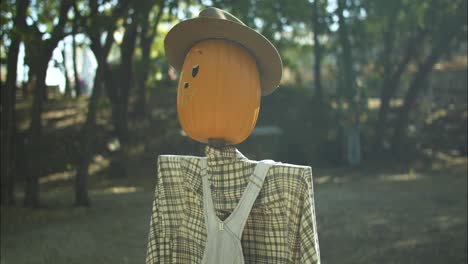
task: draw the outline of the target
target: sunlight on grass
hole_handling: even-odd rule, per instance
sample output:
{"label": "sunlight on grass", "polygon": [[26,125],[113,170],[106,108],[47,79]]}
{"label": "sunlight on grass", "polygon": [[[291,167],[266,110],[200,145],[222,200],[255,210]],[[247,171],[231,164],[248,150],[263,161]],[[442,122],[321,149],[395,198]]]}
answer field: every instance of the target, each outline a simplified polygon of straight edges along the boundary
{"label": "sunlight on grass", "polygon": [[55,122],[53,126],[54,126],[55,129],[60,129],[71,126],[81,124],[85,121],[85,117],[81,115],[79,116],[74,117]]}
{"label": "sunlight on grass", "polygon": [[465,157],[455,156],[445,153],[441,152],[437,152],[435,155],[437,159],[444,162],[447,165],[453,166],[457,165],[461,165],[466,166],[467,164],[467,158]]}
{"label": "sunlight on grass", "polygon": [[65,171],[51,174],[40,178],[39,182],[42,184],[58,181],[63,181],[71,179],[76,173],[75,169],[71,171]]}
{"label": "sunlight on grass", "polygon": [[29,128],[30,124],[30,119],[26,119],[18,121],[17,122],[18,131],[25,131]]}
{"label": "sunlight on grass", "polygon": [[92,191],[93,193],[102,194],[125,194],[130,193],[141,192],[143,189],[139,187],[131,186],[113,186],[115,187],[111,187],[97,190]]}
{"label": "sunlight on grass", "polygon": [[96,155],[94,158],[94,162],[90,164],[88,172],[91,175],[93,175],[109,167],[110,163],[110,160],[101,155]]}
{"label": "sunlight on grass", "polygon": [[380,106],[380,99],[378,98],[369,98],[368,101],[368,108],[371,109],[378,109]]}
{"label": "sunlight on grass", "polygon": [[145,149],[145,144],[141,143],[130,147],[128,150],[127,154],[130,156],[137,156],[143,153],[144,153]]}
{"label": "sunlight on grass", "polygon": [[386,175],[382,175],[378,176],[378,179],[382,181],[398,182],[403,181],[410,181],[419,180],[423,178],[424,178],[424,176],[420,174],[415,173],[410,171],[409,173],[402,174]]}
{"label": "sunlight on grass", "polygon": [[331,176],[324,176],[320,177],[315,177],[314,180],[317,184],[323,184],[329,182],[331,180]]}
{"label": "sunlight on grass", "polygon": [[73,108],[71,109],[66,109],[60,110],[50,111],[43,113],[41,117],[44,119],[55,119],[62,118],[70,116],[73,116],[81,113],[82,111],[81,109]]}
{"label": "sunlight on grass", "polygon": [[[59,181],[65,181],[70,180],[75,177],[76,173],[76,170],[68,170],[66,171],[58,172],[50,174],[46,176],[40,178],[39,183],[41,184],[45,184],[54,182]],[[93,160],[91,164],[89,166],[88,171],[89,175],[94,175],[110,166],[110,160],[101,155],[96,155]]]}
{"label": "sunlight on grass", "polygon": [[419,239],[420,240],[416,239],[412,238],[414,239],[409,239],[401,240],[395,243],[394,246],[396,248],[411,248],[419,245],[422,244],[426,243],[428,241],[426,241]]}
{"label": "sunlight on grass", "polygon": [[382,215],[374,215],[369,217],[364,221],[370,226],[388,225],[389,223],[389,219],[386,218],[381,216]]}
{"label": "sunlight on grass", "polygon": [[435,224],[436,224],[440,229],[445,230],[452,228],[453,226],[460,225],[464,226],[463,225],[465,222],[462,218],[444,215],[443,216],[439,216],[434,219]]}
{"label": "sunlight on grass", "polygon": [[[379,109],[381,104],[380,98],[369,98],[368,101],[368,108],[372,110]],[[389,104],[390,104],[391,107],[397,107],[402,105],[403,104],[403,100],[399,99],[392,99]]]}
{"label": "sunlight on grass", "polygon": [[445,117],[447,116],[448,112],[446,109],[439,109],[429,114],[425,121],[426,123],[430,124],[434,121]]}
{"label": "sunlight on grass", "polygon": [[326,176],[316,177],[314,178],[314,182],[317,184],[334,183],[344,183],[349,181],[349,178],[343,177],[333,177],[328,175],[324,175]]}

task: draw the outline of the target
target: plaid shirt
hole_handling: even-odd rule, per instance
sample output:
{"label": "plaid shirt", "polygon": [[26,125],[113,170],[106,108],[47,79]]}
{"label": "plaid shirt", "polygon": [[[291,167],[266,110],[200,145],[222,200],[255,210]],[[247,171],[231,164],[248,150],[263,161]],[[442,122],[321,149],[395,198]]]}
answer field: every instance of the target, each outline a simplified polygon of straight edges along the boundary
{"label": "plaid shirt", "polygon": [[[280,163],[272,166],[267,175],[261,191],[252,209],[244,229],[241,243],[246,263],[272,264],[285,263],[320,263],[319,248],[317,234],[312,176],[311,167]],[[201,263],[204,253],[206,238],[206,229],[204,217],[202,183],[200,173],[200,158],[192,156],[161,155],[158,159],[158,180],[156,187],[151,219],[146,263]],[[257,163],[244,157],[235,147],[229,146],[218,149],[207,146],[205,151],[208,159],[208,170],[213,200],[217,216],[222,220],[226,219],[236,206]]]}

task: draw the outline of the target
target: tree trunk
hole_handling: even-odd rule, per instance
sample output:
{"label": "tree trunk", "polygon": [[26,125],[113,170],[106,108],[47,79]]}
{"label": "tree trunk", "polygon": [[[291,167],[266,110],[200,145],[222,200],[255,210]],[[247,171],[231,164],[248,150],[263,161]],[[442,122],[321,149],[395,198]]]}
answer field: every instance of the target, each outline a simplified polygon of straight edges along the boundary
{"label": "tree trunk", "polygon": [[[77,172],[75,180],[75,205],[80,206],[90,206],[88,191],[88,168],[93,155],[93,133],[96,127],[97,105],[104,85],[111,85],[108,88],[109,97],[113,100],[115,95],[110,82],[108,77],[112,76],[107,62],[107,58],[113,41],[113,37],[115,26],[114,21],[105,29],[107,36],[104,44],[101,44],[101,35],[98,31],[104,31],[103,29],[96,31],[92,30],[90,34],[91,44],[91,48],[98,62],[98,66],[94,80],[93,88],[88,105],[88,110],[85,123],[80,132],[80,140],[82,144],[78,153],[77,166]],[[91,13],[90,17],[92,25],[97,16],[98,6],[97,1],[90,1]],[[112,16],[115,19],[120,18],[118,13],[124,11],[124,5],[121,8],[114,10]],[[103,82],[107,80],[107,84]]]}
{"label": "tree trunk", "polygon": [[[80,153],[79,155],[77,165],[77,172],[75,176],[75,199],[74,206],[83,206],[87,207],[90,206],[90,201],[88,193],[88,169],[90,162],[91,157],[85,156],[88,155],[84,152],[89,152],[86,150],[84,150],[90,146],[85,146],[90,142],[82,142],[83,149],[79,151],[84,153]],[[89,138],[89,135],[84,136]],[[88,139],[81,139],[86,141]]]}
{"label": "tree trunk", "polygon": [[[112,117],[114,125],[116,135],[121,143],[125,143],[129,140],[128,119],[128,111],[127,113],[128,105],[128,99],[121,93],[117,99],[117,102],[113,104],[112,111]],[[124,86],[126,85],[121,83],[120,85]],[[124,87],[120,88],[124,90]]]}
{"label": "tree trunk", "polygon": [[[115,176],[124,177],[127,175],[124,163],[125,150],[129,140],[128,117],[129,91],[132,87],[133,69],[133,58],[136,41],[138,24],[136,22],[138,12],[135,11],[131,16],[132,23],[127,23],[125,26],[125,31],[122,43],[120,47],[121,55],[121,59],[120,64],[117,70],[118,74],[117,79],[118,81],[114,87],[118,89],[111,97],[115,97],[113,102],[111,98],[112,108],[112,117],[114,125],[115,133],[120,143],[121,147],[113,153],[113,157],[110,166],[110,175]],[[109,77],[107,77],[107,82],[109,82]]]}
{"label": "tree trunk", "polygon": [[[15,203],[14,190],[14,176],[13,172],[14,166],[14,146],[16,131],[15,127],[16,123],[15,112],[16,92],[17,70],[19,47],[21,39],[20,33],[14,30],[12,35],[11,42],[8,52],[7,59],[7,77],[4,89],[2,89],[1,104],[1,165],[1,205],[12,205]],[[16,3],[16,15],[14,24],[17,29],[22,29],[25,21],[26,11],[30,1],[21,0]]]}
{"label": "tree trunk", "polygon": [[102,63],[96,71],[92,93],[88,105],[88,110],[85,123],[80,133],[80,151],[78,152],[77,173],[75,179],[75,206],[89,206],[90,202],[88,192],[88,169],[93,153],[93,136],[92,134],[96,127],[97,105],[100,97],[102,86],[101,80],[102,72]]}
{"label": "tree trunk", "polygon": [[58,22],[53,28],[49,38],[45,40],[41,38],[45,35],[34,24],[29,26],[31,40],[27,49],[33,51],[32,58],[30,62],[33,66],[30,70],[35,72],[36,79],[36,84],[31,112],[31,121],[28,133],[27,152],[27,158],[25,162],[27,166],[24,203],[26,207],[39,207],[39,186],[36,161],[35,163],[35,158],[39,155],[42,131],[41,117],[43,110],[43,104],[47,94],[45,81],[49,62],[51,58],[53,51],[57,46],[58,42],[63,38],[65,25],[68,12],[71,6],[71,0],[65,0],[60,2],[60,9]]}
{"label": "tree trunk", "polygon": [[140,75],[138,79],[137,101],[135,107],[135,114],[138,116],[144,116],[146,113],[146,103],[147,105],[146,98],[147,100],[146,82],[148,78],[149,73],[150,57],[150,45],[142,43],[141,42],[142,57]]}
{"label": "tree trunk", "polygon": [[[76,97],[77,97],[81,96],[82,92],[81,81],[79,77],[79,75],[77,67],[77,47],[75,37],[76,39],[76,22],[74,22],[73,25],[72,47],[72,54],[74,77],[74,83],[75,93]],[[76,19],[73,20],[76,21]]]}
{"label": "tree trunk", "polygon": [[15,128],[14,130],[15,122],[15,97],[17,73],[17,61],[19,49],[19,36],[15,36],[12,40],[9,50],[7,59],[8,63],[8,68],[6,84],[4,89],[2,89],[1,101],[2,105],[1,118],[1,178],[1,205],[13,205],[15,200],[11,191],[13,188],[14,178],[13,173],[13,159]]}
{"label": "tree trunk", "polygon": [[28,65],[30,69],[29,71],[28,72],[28,78],[26,84],[23,86],[22,93],[23,98],[28,98],[30,94],[31,88],[31,87],[35,87],[35,81],[36,77],[35,77],[33,72],[31,69],[32,68],[31,65]]}
{"label": "tree trunk", "polygon": [[61,52],[62,53],[63,61],[63,66],[65,81],[65,89],[64,93],[65,97],[71,97],[71,85],[68,71],[66,63],[66,59],[65,44],[64,47]]}
{"label": "tree trunk", "polygon": [[351,48],[351,44],[349,40],[348,28],[343,14],[345,7],[346,1],[342,0],[338,0],[337,14],[339,21],[339,28],[338,30],[340,43],[342,48],[342,59],[344,83],[345,89],[343,89],[343,94],[347,100],[350,106],[350,109],[355,110],[355,102],[354,98],[356,93],[355,80],[354,72],[353,67],[353,62]]}
{"label": "tree trunk", "polygon": [[313,0],[313,7],[312,24],[314,32],[313,31],[314,51],[315,58],[314,63],[314,70],[315,92],[315,96],[319,104],[323,103],[323,92],[321,80],[321,66],[322,52],[322,48],[319,42],[319,38],[318,37],[320,33],[319,10],[318,11],[319,6],[318,1],[320,0]]}
{"label": "tree trunk", "polygon": [[39,207],[39,185],[38,181],[39,177],[37,173],[37,165],[35,161],[35,157],[40,154],[40,140],[42,133],[41,115],[43,111],[44,96],[46,88],[45,79],[50,56],[46,56],[41,61],[46,61],[46,63],[39,63],[41,64],[37,70],[37,80],[35,89],[31,114],[31,122],[28,134],[27,150],[27,157],[28,169],[25,189],[24,206],[33,208]]}
{"label": "tree trunk", "polygon": [[404,99],[403,106],[399,110],[392,141],[392,150],[394,154],[398,155],[402,153],[403,149],[403,139],[409,119],[409,112],[414,105],[418,95],[426,86],[427,76],[431,72],[434,65],[450,44],[451,38],[455,35],[445,33],[435,45],[430,54],[423,63],[420,64],[417,72],[413,78],[409,88]]}
{"label": "tree trunk", "polygon": [[132,18],[133,23],[130,23],[125,26],[125,32],[121,46],[121,62],[119,66],[119,82],[116,88],[120,88],[117,94],[117,103],[114,107],[115,113],[114,123],[119,140],[123,143],[127,142],[129,137],[128,126],[128,111],[129,93],[132,87],[133,73],[133,58],[136,41],[137,33],[136,12],[133,13]]}
{"label": "tree trunk", "polygon": [[[355,82],[355,75],[353,67],[352,49],[349,36],[347,25],[343,14],[346,7],[346,0],[337,0],[338,6],[336,12],[338,17],[339,29],[338,28],[339,39],[342,49],[342,61],[343,81],[341,90],[338,96],[341,105],[341,96],[348,105],[348,109],[344,113],[340,113],[341,117],[341,126],[338,126],[342,129],[341,148],[346,152],[341,155],[346,158],[348,164],[353,165],[358,165],[360,162],[360,154],[359,125],[359,105],[357,99],[357,94]],[[350,140],[354,140],[354,138],[358,138],[357,142],[350,142]],[[357,145],[354,149],[348,147]],[[358,159],[350,158],[355,156],[359,157]],[[354,132],[353,136],[350,135]]]}
{"label": "tree trunk", "polygon": [[[402,75],[405,71],[408,65],[412,58],[414,58],[417,52],[418,44],[422,42],[426,34],[426,32],[419,30],[414,37],[410,38],[403,58],[397,66],[395,71],[389,74],[385,74],[385,76],[389,75],[389,77],[385,77],[381,90],[380,102],[381,102],[378,115],[378,120],[376,124],[376,129],[375,150],[379,151],[383,150],[383,145],[385,137],[385,133],[387,126],[387,119],[390,106],[389,104],[391,99],[396,93],[399,87],[399,83]],[[387,73],[391,71],[386,71]]]}
{"label": "tree trunk", "polygon": [[147,7],[143,10],[142,18],[144,22],[143,23],[141,28],[140,37],[140,47],[142,51],[141,62],[141,69],[138,76],[138,85],[137,102],[135,106],[135,114],[138,116],[144,116],[146,112],[146,97],[147,99],[146,90],[146,83],[148,78],[150,66],[151,56],[151,50],[153,41],[157,33],[157,29],[164,10],[164,1],[160,1],[158,6],[159,8],[157,14],[150,33],[149,13],[151,8]]}

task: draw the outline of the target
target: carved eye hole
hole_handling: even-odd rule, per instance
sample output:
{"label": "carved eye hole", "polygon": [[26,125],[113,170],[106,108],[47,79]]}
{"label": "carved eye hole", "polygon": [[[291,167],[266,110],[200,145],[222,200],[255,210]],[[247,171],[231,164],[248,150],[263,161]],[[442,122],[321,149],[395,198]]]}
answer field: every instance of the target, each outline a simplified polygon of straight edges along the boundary
{"label": "carved eye hole", "polygon": [[199,69],[199,65],[198,64],[196,65],[192,68],[192,77],[196,77],[196,76],[198,73]]}
{"label": "carved eye hole", "polygon": [[190,85],[186,82],[184,82],[184,89],[187,89],[189,86]]}

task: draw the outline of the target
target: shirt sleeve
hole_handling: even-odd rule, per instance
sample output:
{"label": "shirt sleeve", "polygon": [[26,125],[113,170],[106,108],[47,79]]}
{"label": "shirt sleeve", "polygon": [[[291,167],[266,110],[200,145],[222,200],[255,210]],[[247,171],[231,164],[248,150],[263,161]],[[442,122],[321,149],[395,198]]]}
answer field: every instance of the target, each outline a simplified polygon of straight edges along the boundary
{"label": "shirt sleeve", "polygon": [[320,264],[320,255],[317,231],[314,197],[312,174],[312,170],[311,167],[307,167],[304,171],[304,178],[307,184],[307,190],[306,192],[302,210],[302,214],[300,222],[300,255],[301,263],[306,264]]}
{"label": "shirt sleeve", "polygon": [[160,216],[159,207],[159,201],[160,195],[159,188],[161,176],[160,165],[158,159],[158,166],[157,171],[158,179],[156,184],[155,191],[154,199],[152,209],[152,213],[150,221],[150,227],[147,247],[146,264],[151,264],[160,263],[158,236],[160,234],[159,229]]}

